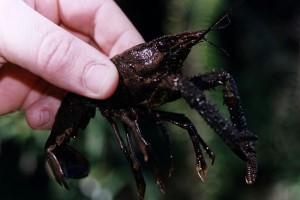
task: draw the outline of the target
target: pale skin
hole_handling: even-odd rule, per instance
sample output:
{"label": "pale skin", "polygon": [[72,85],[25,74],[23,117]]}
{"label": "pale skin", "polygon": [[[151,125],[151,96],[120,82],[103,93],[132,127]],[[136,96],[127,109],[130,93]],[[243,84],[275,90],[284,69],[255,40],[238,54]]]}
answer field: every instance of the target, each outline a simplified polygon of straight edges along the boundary
{"label": "pale skin", "polygon": [[0,7],[0,115],[20,110],[25,112],[28,124],[35,129],[46,129],[51,128],[56,113],[62,98],[66,91],[71,91],[94,99],[105,99],[112,95],[118,84],[118,73],[115,66],[111,62],[109,58],[143,41],[139,33],[113,0],[0,0]]}

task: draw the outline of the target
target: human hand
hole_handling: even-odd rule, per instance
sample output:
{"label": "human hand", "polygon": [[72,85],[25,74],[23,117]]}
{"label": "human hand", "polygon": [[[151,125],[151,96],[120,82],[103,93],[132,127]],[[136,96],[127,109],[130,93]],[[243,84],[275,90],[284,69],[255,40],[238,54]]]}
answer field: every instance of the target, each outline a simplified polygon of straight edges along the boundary
{"label": "human hand", "polygon": [[28,124],[34,129],[46,129],[51,127],[62,97],[65,93],[65,90],[74,92],[78,94],[93,98],[102,99],[108,98],[115,91],[118,81],[118,74],[116,69],[109,58],[136,44],[143,42],[142,38],[134,27],[113,0],[52,0],[48,1],[42,0],[0,0],[0,111],[0,115],[19,110],[25,111]]}

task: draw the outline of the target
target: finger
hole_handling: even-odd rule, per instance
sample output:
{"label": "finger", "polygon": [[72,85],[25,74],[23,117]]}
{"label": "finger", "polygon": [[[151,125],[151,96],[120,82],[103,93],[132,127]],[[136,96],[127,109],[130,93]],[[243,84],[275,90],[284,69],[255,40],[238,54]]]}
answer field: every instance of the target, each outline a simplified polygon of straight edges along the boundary
{"label": "finger", "polygon": [[58,0],[23,0],[26,4],[36,11],[41,14],[48,19],[57,24],[60,22],[59,15],[58,4]]}
{"label": "finger", "polygon": [[51,83],[57,86],[73,92],[93,98],[97,98],[101,99],[109,97],[114,91],[117,85],[118,79],[118,74],[116,68],[107,57],[92,47],[56,25],[34,11],[22,1],[2,0],[6,3],[0,3],[0,25],[7,28],[0,28],[0,56],[2,56],[7,60],[23,67],[35,74],[40,76]]}
{"label": "finger", "polygon": [[28,107],[26,111],[26,118],[27,122],[31,128],[36,129],[47,129],[51,128],[54,122],[55,116],[58,109],[60,105],[60,101],[58,98],[51,96],[44,96],[44,97],[35,102]]}
{"label": "finger", "polygon": [[73,0],[60,0],[59,3],[60,16],[62,23],[76,31],[84,33],[88,35],[96,41],[103,51],[105,53],[111,57],[116,54],[121,52],[137,44],[144,42],[143,38],[141,36],[136,29],[114,1],[110,0],[77,0],[75,4]]}
{"label": "finger", "polygon": [[0,105],[0,115],[2,115],[16,110],[21,107],[24,104],[24,100],[27,96],[30,90],[30,87],[32,87],[36,81],[36,77],[32,74],[25,70],[10,63],[9,64],[5,64],[0,70]]}

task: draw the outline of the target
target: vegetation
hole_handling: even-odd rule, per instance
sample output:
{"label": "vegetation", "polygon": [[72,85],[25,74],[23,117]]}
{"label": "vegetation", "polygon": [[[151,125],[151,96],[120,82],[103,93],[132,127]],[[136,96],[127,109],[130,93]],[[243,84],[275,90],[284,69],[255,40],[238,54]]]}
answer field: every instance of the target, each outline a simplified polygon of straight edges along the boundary
{"label": "vegetation", "polygon": [[[193,149],[186,133],[178,128],[170,125],[172,146],[175,158],[175,170],[170,180],[166,175],[167,194],[161,194],[155,183],[150,164],[143,163],[147,186],[145,199],[168,200],[166,199],[205,200],[227,199],[236,200],[246,199],[267,200],[277,200],[300,199],[300,162],[297,157],[300,152],[300,124],[300,108],[299,104],[300,94],[299,39],[299,14],[300,2],[295,0],[287,1],[246,1],[230,15],[231,24],[224,29],[211,32],[207,39],[228,51],[229,57],[217,48],[207,43],[202,43],[194,48],[185,65],[187,75],[207,72],[213,70],[224,69],[231,73],[236,79],[251,130],[259,135],[257,148],[259,163],[259,175],[256,183],[250,187],[244,182],[245,165],[224,144],[216,134],[182,101],[167,105],[163,109],[184,113],[194,121],[200,133],[215,153],[217,157],[214,165],[209,167],[208,176],[203,184],[195,174]],[[92,168],[90,176],[82,180],[70,180],[71,190],[67,191],[59,186],[46,168],[43,149],[49,131],[34,131],[28,127],[21,112],[0,117],[0,199],[48,200],[61,199],[123,200],[136,199],[136,190],[134,180],[126,160],[119,149],[108,123],[98,114],[85,131],[73,142],[90,161]],[[119,0],[118,2],[147,40],[169,33],[174,33],[189,29],[204,29],[233,4],[235,0],[155,0],[149,1],[131,0]],[[145,123],[144,128],[156,151],[161,152],[161,161],[166,164],[164,144],[160,134],[154,129],[152,124]],[[222,104],[222,88],[207,93],[211,100],[217,104],[226,116],[226,111]]]}

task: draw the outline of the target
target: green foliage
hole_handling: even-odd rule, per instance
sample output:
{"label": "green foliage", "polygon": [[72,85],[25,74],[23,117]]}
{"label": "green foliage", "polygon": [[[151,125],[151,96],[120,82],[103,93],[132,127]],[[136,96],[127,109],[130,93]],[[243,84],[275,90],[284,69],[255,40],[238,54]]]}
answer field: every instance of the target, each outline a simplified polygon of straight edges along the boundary
{"label": "green foliage", "polygon": [[[164,200],[162,199],[209,200],[223,199],[240,200],[255,199],[259,200],[276,199],[284,200],[293,199],[300,199],[300,162],[297,156],[300,151],[300,138],[299,129],[300,110],[299,101],[300,97],[299,82],[300,78],[299,65],[299,33],[297,36],[292,15],[298,4],[294,1],[283,2],[263,1],[265,3],[246,1],[230,15],[232,24],[224,30],[214,31],[207,36],[208,40],[225,48],[230,53],[229,58],[217,48],[205,42],[194,48],[185,63],[184,70],[187,76],[223,68],[233,74],[236,79],[251,130],[259,135],[257,149],[259,161],[259,173],[257,181],[252,187],[244,183],[245,164],[236,157],[213,131],[206,125],[198,114],[189,108],[183,100],[165,105],[162,109],[184,113],[195,123],[199,132],[217,156],[214,166],[210,166],[204,184],[200,181],[196,174],[194,153],[187,133],[175,126],[168,124],[175,162],[175,170],[171,178],[165,177],[168,192],[162,195],[155,184],[150,163],[142,163],[147,185],[146,199]],[[73,143],[89,160],[92,168],[89,177],[79,181],[75,180],[70,181],[72,190],[66,191],[59,186],[46,168],[43,150],[49,131],[34,131],[29,128],[22,113],[15,113],[0,117],[0,199],[50,199],[82,199],[104,200],[117,199],[137,199],[134,179],[128,164],[121,152],[108,123],[98,114],[91,122],[86,130]],[[164,27],[164,33],[176,33],[186,30],[205,29],[235,1],[207,0],[167,0]],[[145,124],[143,130],[160,156],[163,172],[166,172],[167,161],[163,139],[153,124]],[[220,108],[222,113],[228,115],[222,103],[222,88],[217,88],[216,91],[208,91],[209,98]]]}

